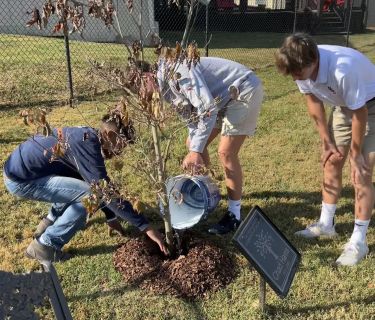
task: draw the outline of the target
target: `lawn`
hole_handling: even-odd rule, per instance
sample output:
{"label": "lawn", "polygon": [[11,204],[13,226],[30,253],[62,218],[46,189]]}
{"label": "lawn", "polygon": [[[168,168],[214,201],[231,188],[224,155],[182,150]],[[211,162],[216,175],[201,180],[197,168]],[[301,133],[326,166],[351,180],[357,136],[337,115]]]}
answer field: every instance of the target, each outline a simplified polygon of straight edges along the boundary
{"label": "lawn", "polygon": [[[259,276],[230,241],[232,234],[220,237],[209,236],[205,230],[225,212],[227,202],[221,201],[217,210],[204,222],[195,227],[197,235],[209,239],[234,255],[238,271],[235,280],[225,288],[202,299],[190,301],[170,296],[156,295],[122,282],[121,275],[113,268],[112,255],[118,245],[136,234],[135,229],[123,222],[128,231],[128,237],[108,236],[103,213],[98,212],[89,222],[86,229],[76,235],[66,248],[75,255],[70,261],[55,264],[61,283],[74,319],[177,319],[197,320],[210,319],[375,319],[375,222],[371,222],[368,234],[369,257],[356,267],[335,269],[332,264],[341,252],[341,248],[351,234],[353,227],[353,191],[350,183],[348,166],[345,167],[344,188],[337,212],[336,220],[339,237],[334,240],[300,240],[292,234],[317,219],[320,211],[320,185],[322,177],[319,161],[319,138],[307,114],[303,98],[292,81],[280,76],[272,65],[274,51],[283,39],[281,35],[242,34],[227,47],[223,43],[228,33],[214,38],[209,54],[233,59],[255,68],[264,85],[266,94],[256,136],[246,141],[241,153],[244,173],[243,219],[254,205],[259,206],[302,254],[302,261],[287,298],[281,299],[267,287],[267,313],[261,314],[258,309]],[[47,101],[40,106],[45,106],[66,97],[62,40],[6,36],[0,36],[0,43],[5,44],[9,59],[0,61],[0,114],[2,121],[0,129],[0,167],[12,150],[32,133],[33,128],[24,126],[18,115],[21,106],[35,105],[38,99]],[[24,252],[40,219],[47,213],[46,204],[18,200],[9,195],[1,183],[0,188],[0,271],[19,273],[38,270],[38,263],[24,257]],[[83,94],[92,87],[92,80],[84,77],[87,71],[86,52],[91,52],[95,59],[119,62],[122,48],[108,44],[86,44],[72,43],[72,52],[82,52],[74,58],[74,63],[78,92],[82,94],[74,109],[56,104],[49,116],[51,124],[56,126],[97,124],[102,114],[115,100],[116,92],[105,91],[104,83],[98,88],[106,94],[98,96]],[[117,181],[126,185],[152,204],[154,200],[143,184],[143,179],[136,176],[130,164],[137,159],[130,150],[123,155],[124,167],[117,171],[113,163],[108,162],[109,174]],[[367,54],[375,64],[375,34],[351,35],[351,45]],[[184,134],[176,138],[173,153],[174,157],[169,163],[170,175],[180,173],[177,159],[184,155]],[[16,51],[26,47],[27,41],[38,44],[38,50],[30,52],[30,58],[26,59]],[[54,319],[52,308],[47,304],[36,310],[42,319]],[[345,44],[345,39],[339,36],[318,37],[319,42]],[[214,146],[210,149],[214,171],[221,173]],[[256,46],[239,45],[241,39],[252,36],[257,42]],[[161,220],[153,213],[148,216],[155,226],[161,226]],[[219,176],[219,184],[225,200],[225,187]],[[112,56],[107,53],[116,51]]]}

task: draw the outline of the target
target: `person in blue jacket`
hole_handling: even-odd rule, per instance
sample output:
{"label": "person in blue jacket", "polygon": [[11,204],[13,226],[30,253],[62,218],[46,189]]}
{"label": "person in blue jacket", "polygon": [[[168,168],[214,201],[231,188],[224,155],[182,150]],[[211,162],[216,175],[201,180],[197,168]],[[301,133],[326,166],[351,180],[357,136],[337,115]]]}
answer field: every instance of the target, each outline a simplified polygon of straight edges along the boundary
{"label": "person in blue jacket", "polygon": [[[5,185],[9,192],[18,197],[52,203],[47,217],[42,220],[37,229],[34,239],[26,249],[26,256],[41,261],[59,261],[66,260],[69,255],[62,251],[63,246],[69,242],[76,232],[85,226],[87,215],[87,211],[81,200],[91,194],[90,185],[103,179],[110,182],[104,160],[120,154],[124,147],[130,142],[132,134],[132,127],[124,125],[107,114],[103,119],[99,130],[88,127],[66,127],[59,129],[54,129],[52,135],[46,136],[39,134],[34,135],[16,148],[6,161],[4,167],[4,179]],[[140,230],[146,233],[149,238],[156,242],[163,253],[167,255],[167,249],[160,233],[151,228],[145,216],[137,213],[129,202],[120,198],[113,198],[110,203],[102,203],[101,208],[106,215],[108,224],[118,230],[122,229],[116,218],[125,219]],[[57,152],[59,145],[63,148],[65,152]]]}

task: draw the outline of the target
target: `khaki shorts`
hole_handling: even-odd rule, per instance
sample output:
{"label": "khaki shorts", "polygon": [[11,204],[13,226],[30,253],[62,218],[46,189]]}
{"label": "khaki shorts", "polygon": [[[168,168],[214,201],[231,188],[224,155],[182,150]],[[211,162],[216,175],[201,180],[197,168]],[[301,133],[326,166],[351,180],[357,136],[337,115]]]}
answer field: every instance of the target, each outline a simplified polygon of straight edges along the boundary
{"label": "khaki shorts", "polygon": [[262,84],[260,84],[256,87],[249,87],[242,92],[240,94],[237,100],[232,100],[221,110],[219,111],[215,128],[221,129],[221,135],[226,136],[242,135],[251,136],[255,134],[257,121],[259,115],[264,93],[263,90]]}
{"label": "khaki shorts", "polygon": [[[351,136],[352,132],[351,123],[351,110],[345,107],[336,106],[334,107],[329,120],[329,128],[331,136],[334,140],[337,146],[347,146],[351,144]],[[365,137],[362,148],[362,152],[365,154],[372,152],[375,152],[375,101],[371,101],[367,103],[368,113],[368,122],[366,126],[366,132]]]}

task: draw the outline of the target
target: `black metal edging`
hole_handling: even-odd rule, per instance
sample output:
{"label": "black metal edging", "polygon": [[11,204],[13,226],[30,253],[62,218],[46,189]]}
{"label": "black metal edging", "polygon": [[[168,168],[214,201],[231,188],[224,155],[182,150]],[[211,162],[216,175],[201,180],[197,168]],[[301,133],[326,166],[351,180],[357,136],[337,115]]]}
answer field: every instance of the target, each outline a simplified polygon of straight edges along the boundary
{"label": "black metal edging", "polygon": [[52,290],[50,290],[50,297],[52,306],[57,320],[73,320],[68,306],[66,300],[65,296],[62,290],[58,276],[56,271],[52,263],[47,261],[43,261],[45,262],[41,262],[42,267],[44,271],[49,274],[52,285]]}

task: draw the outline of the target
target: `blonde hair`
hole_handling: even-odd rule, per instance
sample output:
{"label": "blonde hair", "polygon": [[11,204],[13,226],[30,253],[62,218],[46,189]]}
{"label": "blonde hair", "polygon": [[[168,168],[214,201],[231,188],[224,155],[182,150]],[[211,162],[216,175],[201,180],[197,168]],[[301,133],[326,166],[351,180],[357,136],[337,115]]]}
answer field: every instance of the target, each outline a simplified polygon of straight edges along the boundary
{"label": "blonde hair", "polygon": [[275,54],[275,62],[276,66],[280,73],[287,75],[301,72],[305,68],[311,66],[315,62],[319,60],[319,53],[317,45],[315,41],[308,34],[302,33],[297,33],[286,37],[282,45]]}

